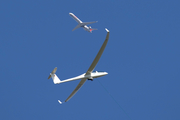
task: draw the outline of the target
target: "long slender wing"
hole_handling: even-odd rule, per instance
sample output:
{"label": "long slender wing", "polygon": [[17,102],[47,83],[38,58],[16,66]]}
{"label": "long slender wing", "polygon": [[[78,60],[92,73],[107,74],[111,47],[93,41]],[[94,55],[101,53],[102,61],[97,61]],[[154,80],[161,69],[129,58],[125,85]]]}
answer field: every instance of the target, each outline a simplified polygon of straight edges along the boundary
{"label": "long slender wing", "polygon": [[[96,57],[91,65],[86,73],[86,74],[90,74],[94,69],[102,54],[105,48],[109,38],[109,30],[106,29],[107,33],[106,38],[98,53]],[[74,90],[70,95],[65,101],[66,102],[71,99],[82,86],[86,81],[88,79],[84,78],[83,78]]]}
{"label": "long slender wing", "polygon": [[82,86],[86,81],[86,78],[83,78],[74,90],[70,95],[65,101],[66,102],[73,97],[76,93]]}
{"label": "long slender wing", "polygon": [[95,58],[91,65],[86,73],[86,75],[91,73],[94,69],[98,62],[105,48],[109,38],[109,30],[106,29],[107,33],[106,38],[98,53]]}

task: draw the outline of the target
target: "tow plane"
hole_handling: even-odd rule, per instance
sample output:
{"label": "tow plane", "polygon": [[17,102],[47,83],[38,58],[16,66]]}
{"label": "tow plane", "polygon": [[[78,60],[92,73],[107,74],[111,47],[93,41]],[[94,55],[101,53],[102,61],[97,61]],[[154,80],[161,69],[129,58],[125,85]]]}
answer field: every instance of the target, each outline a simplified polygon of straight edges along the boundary
{"label": "tow plane", "polygon": [[89,26],[86,25],[90,24],[95,23],[98,21],[88,22],[83,22],[72,13],[69,13],[69,15],[79,24],[71,31],[73,31],[81,27],[83,27],[84,30],[90,32],[91,34],[93,30],[98,30],[90,27],[92,26],[87,27]]}
{"label": "tow plane", "polygon": [[[108,29],[104,29],[107,31],[107,34],[104,42],[95,58],[91,65],[87,71],[87,72],[76,77],[71,78],[64,80],[60,80],[56,74],[55,74],[57,70],[57,67],[55,67],[53,71],[50,74],[48,78],[48,79],[52,78],[54,83],[54,84],[58,84],[62,83],[76,80],[81,79],[81,80],[77,86],[74,90],[65,101],[66,102],[72,98],[75,94],[83,85],[86,81],[87,80],[91,80],[92,82],[94,78],[96,78],[107,75],[109,73],[105,72],[101,72],[95,71],[94,73],[94,69],[98,62],[107,44],[109,37],[109,31]],[[61,105],[63,102],[62,103],[59,99],[58,101]]]}

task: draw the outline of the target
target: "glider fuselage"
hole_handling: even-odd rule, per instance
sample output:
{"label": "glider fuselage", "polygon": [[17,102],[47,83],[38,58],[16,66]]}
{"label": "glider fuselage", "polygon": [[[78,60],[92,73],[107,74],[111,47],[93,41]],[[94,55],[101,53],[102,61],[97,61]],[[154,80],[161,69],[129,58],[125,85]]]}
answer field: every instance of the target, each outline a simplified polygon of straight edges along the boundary
{"label": "glider fuselage", "polygon": [[[101,72],[95,71],[96,72],[92,72],[91,74],[86,75],[86,73],[83,74],[76,77],[71,78],[63,80],[59,83],[62,83],[72,81],[82,79],[84,78],[92,80],[94,79],[92,78],[96,78],[107,75],[109,73],[105,72]],[[57,84],[59,84],[58,82]]]}

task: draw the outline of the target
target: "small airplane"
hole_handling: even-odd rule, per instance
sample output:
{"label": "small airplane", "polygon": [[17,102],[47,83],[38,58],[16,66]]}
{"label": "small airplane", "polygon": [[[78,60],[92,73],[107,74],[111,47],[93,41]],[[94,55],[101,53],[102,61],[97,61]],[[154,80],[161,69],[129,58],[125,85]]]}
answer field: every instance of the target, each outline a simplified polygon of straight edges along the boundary
{"label": "small airplane", "polygon": [[[99,51],[94,60],[89,68],[86,73],[83,74],[76,77],[75,77],[61,81],[55,73],[56,73],[57,69],[57,67],[55,67],[53,71],[50,74],[48,78],[49,80],[52,77],[54,84],[58,84],[62,83],[76,80],[81,79],[80,83],[77,86],[67,99],[64,101],[66,102],[74,96],[72,95],[76,95],[75,94],[82,86],[86,81],[87,79],[93,81],[94,78],[96,78],[107,75],[109,73],[105,72],[101,72],[95,71],[95,72],[93,71],[99,60],[107,44],[109,37],[109,30],[107,29],[105,29],[107,32],[106,38],[104,42]],[[59,99],[58,101],[61,105],[63,102],[62,103]]]}
{"label": "small airplane", "polygon": [[70,16],[77,22],[78,22],[78,25],[71,31],[73,31],[81,27],[83,27],[83,29],[91,33],[92,33],[93,30],[98,30],[96,29],[91,28],[91,26],[88,27],[87,25],[90,24],[95,23],[98,21],[88,22],[83,22],[79,19],[72,13],[69,13]]}

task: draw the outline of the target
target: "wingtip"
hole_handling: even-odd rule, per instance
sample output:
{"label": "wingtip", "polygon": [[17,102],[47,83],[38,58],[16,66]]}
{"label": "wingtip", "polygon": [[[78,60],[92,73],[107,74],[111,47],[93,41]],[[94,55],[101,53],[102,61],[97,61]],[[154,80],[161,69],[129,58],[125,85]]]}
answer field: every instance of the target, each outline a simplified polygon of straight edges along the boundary
{"label": "wingtip", "polygon": [[104,29],[108,32],[110,31],[106,28]]}
{"label": "wingtip", "polygon": [[57,101],[61,104],[63,103],[59,100]]}

